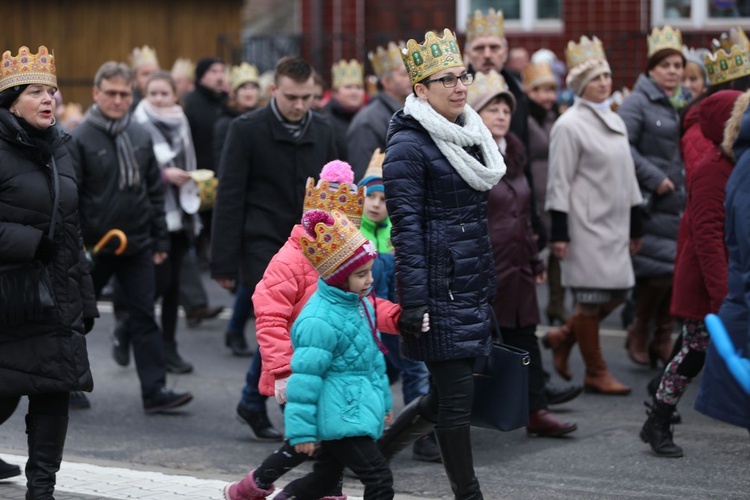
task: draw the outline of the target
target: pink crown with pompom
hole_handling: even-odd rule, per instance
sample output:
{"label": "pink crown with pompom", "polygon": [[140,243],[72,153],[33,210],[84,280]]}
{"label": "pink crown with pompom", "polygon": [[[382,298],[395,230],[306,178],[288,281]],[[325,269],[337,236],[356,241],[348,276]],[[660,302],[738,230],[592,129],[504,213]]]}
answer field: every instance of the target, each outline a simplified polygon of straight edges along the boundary
{"label": "pink crown with pompom", "polygon": [[353,184],[354,174],[349,164],[339,160],[334,160],[323,167],[320,176],[320,181],[316,184],[314,178],[308,178],[306,185],[306,191],[303,206],[303,214],[313,210],[319,210],[330,212],[336,209],[342,211],[353,224],[358,228],[360,227],[365,197],[365,187],[358,187]]}
{"label": "pink crown with pompom", "polygon": [[375,247],[346,216],[343,212],[334,209],[331,213],[320,210],[314,210],[307,213],[303,216],[302,223],[309,237],[304,236],[300,238],[302,252],[326,282],[335,286],[342,284],[353,270],[373,259],[377,254]]}

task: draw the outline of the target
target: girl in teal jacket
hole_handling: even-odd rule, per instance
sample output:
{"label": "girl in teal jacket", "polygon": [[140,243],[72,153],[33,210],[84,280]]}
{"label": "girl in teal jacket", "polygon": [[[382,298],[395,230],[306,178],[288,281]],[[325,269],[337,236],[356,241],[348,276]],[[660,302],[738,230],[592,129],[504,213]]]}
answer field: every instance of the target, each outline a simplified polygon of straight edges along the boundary
{"label": "girl in teal jacket", "polygon": [[320,274],[318,289],[305,306],[292,327],[291,336],[294,352],[291,363],[292,373],[287,386],[287,405],[284,413],[286,436],[297,452],[313,454],[316,441],[320,442],[321,452],[312,473],[286,486],[282,494],[300,500],[321,498],[340,480],[344,467],[349,467],[365,485],[364,499],[390,499],[394,497],[392,473],[375,443],[391,413],[391,395],[388,380],[385,374],[384,348],[375,325],[375,312],[366,297],[373,282],[371,270],[377,253],[375,248],[341,212],[311,211],[304,215],[302,223],[310,237],[301,237],[302,251]]}

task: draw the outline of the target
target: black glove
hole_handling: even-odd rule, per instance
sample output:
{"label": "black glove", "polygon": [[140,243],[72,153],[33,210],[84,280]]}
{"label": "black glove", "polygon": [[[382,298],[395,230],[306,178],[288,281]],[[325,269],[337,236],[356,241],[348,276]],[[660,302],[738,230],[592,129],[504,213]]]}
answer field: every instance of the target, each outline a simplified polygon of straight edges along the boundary
{"label": "black glove", "polygon": [[52,261],[55,255],[56,251],[56,246],[54,242],[46,235],[42,235],[33,258],[42,262],[46,264]]}
{"label": "black glove", "polygon": [[402,309],[398,322],[399,331],[403,335],[409,334],[418,337],[422,335],[422,326],[424,314],[428,312],[429,310],[428,306],[425,305],[421,306],[415,306]]}
{"label": "black glove", "polygon": [[95,319],[93,318],[83,318],[84,329],[84,333],[86,334],[90,332],[93,328],[94,327]]}

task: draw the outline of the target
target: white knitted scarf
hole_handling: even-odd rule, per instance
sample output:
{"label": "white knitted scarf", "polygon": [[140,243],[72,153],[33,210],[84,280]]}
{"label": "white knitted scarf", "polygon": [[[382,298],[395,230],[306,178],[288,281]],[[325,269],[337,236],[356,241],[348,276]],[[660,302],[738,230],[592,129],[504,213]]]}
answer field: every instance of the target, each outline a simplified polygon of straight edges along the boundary
{"label": "white knitted scarf", "polygon": [[[466,103],[463,115],[464,122],[463,126],[451,122],[436,112],[432,106],[426,101],[422,100],[412,94],[407,97],[403,114],[411,116],[419,122],[427,131],[445,157],[467,184],[478,191],[489,191],[502,177],[506,171],[505,162],[489,130],[484,124],[481,117]],[[486,165],[484,165],[463,148],[475,145],[478,146]]]}

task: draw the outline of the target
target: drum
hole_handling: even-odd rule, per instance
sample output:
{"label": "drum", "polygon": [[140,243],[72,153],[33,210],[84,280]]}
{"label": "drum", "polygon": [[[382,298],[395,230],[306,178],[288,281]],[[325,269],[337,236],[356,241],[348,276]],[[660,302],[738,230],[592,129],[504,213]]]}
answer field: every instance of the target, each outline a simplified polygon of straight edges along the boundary
{"label": "drum", "polygon": [[204,211],[211,210],[215,200],[218,182],[213,171],[206,169],[200,169],[188,173],[191,179],[180,187],[180,204],[184,211],[189,214],[193,214]]}

